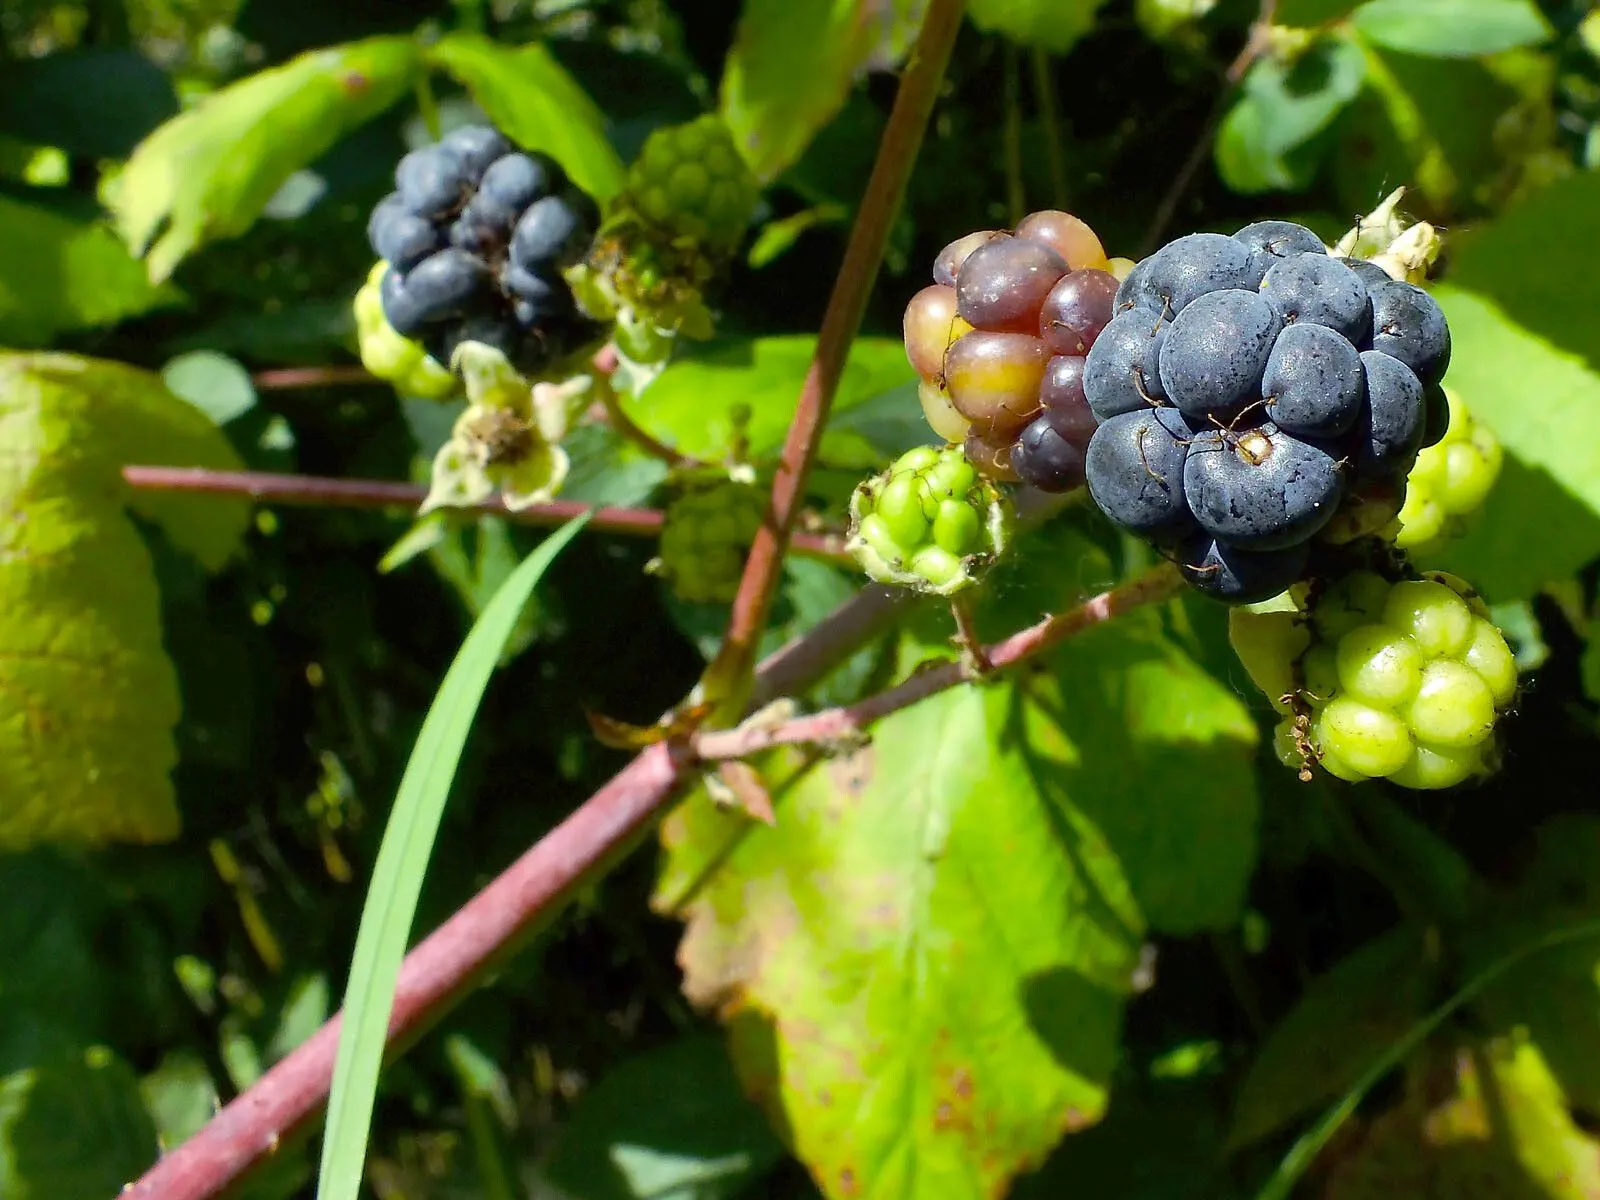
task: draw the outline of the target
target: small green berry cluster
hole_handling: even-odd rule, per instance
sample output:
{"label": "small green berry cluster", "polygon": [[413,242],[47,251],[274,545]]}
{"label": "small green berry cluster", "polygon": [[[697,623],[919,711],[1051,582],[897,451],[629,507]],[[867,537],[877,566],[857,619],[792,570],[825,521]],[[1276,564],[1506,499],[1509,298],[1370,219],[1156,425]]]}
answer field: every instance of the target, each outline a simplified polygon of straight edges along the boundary
{"label": "small green berry cluster", "polygon": [[622,202],[651,225],[713,251],[728,253],[738,244],[747,228],[759,197],[759,184],[738,153],[727,127],[718,115],[708,114],[685,124],[663,128],[652,133],[629,169]]}
{"label": "small green berry cluster", "polygon": [[666,362],[679,335],[703,340],[712,333],[712,319],[705,295],[723,272],[744,235],[759,203],[760,185],[739,154],[730,134],[719,115],[708,114],[685,124],[658,129],[649,136],[629,170],[623,190],[607,204],[600,231],[586,260],[567,271],[565,276],[586,313],[616,322],[615,343],[627,360],[644,366]]}
{"label": "small green berry cluster", "polygon": [[766,503],[765,493],[755,485],[723,476],[709,481],[691,484],[666,506],[657,555],[651,571],[666,579],[677,597],[692,603],[726,603],[734,599],[747,553],[764,518]]}
{"label": "small green berry cluster", "polygon": [[1419,555],[1433,554],[1450,538],[1462,531],[1470,518],[1480,509],[1499,476],[1503,458],[1502,447],[1489,428],[1474,420],[1459,396],[1448,388],[1444,388],[1449,410],[1449,425],[1442,441],[1421,451],[1407,479],[1406,499],[1389,534],[1399,549]]}
{"label": "small green berry cluster", "polygon": [[460,381],[444,366],[428,355],[420,343],[402,336],[390,324],[384,312],[380,295],[380,284],[388,268],[388,263],[380,260],[373,267],[365,283],[356,295],[353,307],[360,355],[363,366],[375,376],[392,384],[401,395],[434,400],[448,399],[460,390]]}
{"label": "small green berry cluster", "polygon": [[1278,700],[1287,713],[1274,740],[1281,760],[1306,772],[1314,765],[1350,783],[1380,777],[1407,788],[1430,790],[1450,787],[1491,772],[1496,764],[1495,728],[1498,717],[1511,703],[1517,691],[1517,666],[1506,640],[1490,620],[1483,602],[1461,581],[1438,572],[1426,578],[1392,582],[1372,572],[1358,570],[1324,589],[1306,613],[1311,641],[1293,667],[1297,686]]}
{"label": "small green berry cluster", "polygon": [[864,571],[877,582],[909,587],[928,594],[948,596],[974,584],[1003,551],[1010,539],[1013,520],[1009,499],[992,483],[982,478],[959,447],[918,447],[903,454],[888,470],[860,484],[851,498],[848,548]]}

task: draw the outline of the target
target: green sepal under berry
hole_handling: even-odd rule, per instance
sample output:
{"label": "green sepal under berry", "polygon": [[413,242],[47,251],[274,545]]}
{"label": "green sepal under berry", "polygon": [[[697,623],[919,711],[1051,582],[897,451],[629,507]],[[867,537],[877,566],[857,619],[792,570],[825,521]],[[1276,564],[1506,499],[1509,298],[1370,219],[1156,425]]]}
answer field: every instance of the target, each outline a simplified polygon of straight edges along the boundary
{"label": "green sepal under berry", "polygon": [[430,356],[419,342],[406,338],[393,329],[383,311],[379,288],[389,264],[381,260],[375,264],[355,298],[353,307],[359,352],[363,366],[376,377],[391,383],[400,394],[423,399],[446,400],[459,393],[462,384],[448,368]]}
{"label": "green sepal under berry", "polygon": [[1009,545],[1015,518],[1008,496],[978,474],[959,447],[918,447],[902,455],[889,469],[859,484],[851,499],[848,550],[865,572],[877,582],[907,587],[926,594],[950,596],[975,584]]}
{"label": "green sepal under berry", "polygon": [[720,117],[708,115],[686,124],[659,129],[647,139],[630,171],[623,191],[608,203],[599,233],[587,258],[564,273],[582,309],[595,319],[615,321],[617,350],[629,363],[643,367],[666,362],[679,336],[703,340],[711,335],[714,323],[705,295],[725,269],[753,217],[760,187],[738,154]]}
{"label": "green sepal under berry", "polygon": [[1420,556],[1433,556],[1451,539],[1464,531],[1477,515],[1498,478],[1503,462],[1503,449],[1491,430],[1474,420],[1460,396],[1447,386],[1444,390],[1450,416],[1444,437],[1436,444],[1421,451],[1408,477],[1405,502],[1386,534],[1399,549]]}
{"label": "green sepal under berry", "polygon": [[1421,790],[1445,789],[1490,774],[1498,767],[1497,721],[1517,695],[1517,669],[1512,652],[1477,594],[1461,579],[1441,573],[1395,581],[1369,570],[1355,570],[1324,586],[1301,586],[1274,604],[1230,613],[1230,638],[1252,678],[1284,716],[1273,741],[1280,759],[1309,780],[1317,768],[1348,783],[1383,777],[1400,786]]}
{"label": "green sepal under berry", "polygon": [[766,513],[766,493],[749,478],[715,472],[685,479],[682,489],[665,510],[657,558],[650,565],[651,572],[665,578],[678,598],[693,603],[729,603],[736,593],[751,545]]}

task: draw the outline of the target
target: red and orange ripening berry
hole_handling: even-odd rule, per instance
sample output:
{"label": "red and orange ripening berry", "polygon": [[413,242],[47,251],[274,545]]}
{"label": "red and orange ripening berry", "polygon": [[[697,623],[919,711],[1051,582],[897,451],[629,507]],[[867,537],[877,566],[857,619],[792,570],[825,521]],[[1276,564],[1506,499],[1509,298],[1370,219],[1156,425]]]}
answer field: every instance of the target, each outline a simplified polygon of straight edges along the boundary
{"label": "red and orange ripening berry", "polygon": [[933,380],[942,377],[946,352],[954,341],[973,327],[957,313],[956,294],[954,287],[934,284],[917,293],[907,305],[903,320],[903,335],[909,360],[922,379]]}
{"label": "red and orange ripening berry", "polygon": [[1044,491],[1067,491],[1082,483],[1077,464],[1095,423],[1083,392],[1084,358],[1113,316],[1118,279],[1098,237],[1079,217],[1050,209],[1028,215],[1013,232],[983,229],[951,241],[934,260],[933,284],[914,295],[904,313],[903,332],[909,360],[922,380],[918,395],[931,428],[952,445],[960,443],[974,466],[992,480],[1025,481]]}
{"label": "red and orange ripening berry", "polygon": [[955,409],[970,420],[979,436],[1010,442],[1041,408],[1039,393],[1050,357],[1048,348],[1041,338],[1021,333],[979,330],[962,335],[951,347],[945,358],[945,383]]}

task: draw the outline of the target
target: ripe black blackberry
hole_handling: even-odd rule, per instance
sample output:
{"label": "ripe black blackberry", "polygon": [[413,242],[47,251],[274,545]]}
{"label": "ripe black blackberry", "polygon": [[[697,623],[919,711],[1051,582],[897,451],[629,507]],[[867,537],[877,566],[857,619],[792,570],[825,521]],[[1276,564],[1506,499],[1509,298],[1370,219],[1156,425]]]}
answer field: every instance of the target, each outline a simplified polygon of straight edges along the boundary
{"label": "ripe black blackberry", "polygon": [[368,223],[369,242],[387,266],[379,290],[384,315],[397,333],[421,342],[433,358],[447,365],[461,342],[480,341],[501,350],[518,369],[534,375],[598,338],[602,328],[581,312],[561,272],[584,256],[597,228],[598,207],[547,154],[520,151],[500,132],[484,125],[454,129],[439,142],[408,153],[396,167],[396,191],[377,204]]}
{"label": "ripe black blackberry", "polygon": [[1081,387],[1098,424],[1084,460],[1089,493],[1108,518],[1164,548],[1196,589],[1235,605],[1263,600],[1285,589],[1306,571],[1314,541],[1346,537],[1345,522],[1329,525],[1343,508],[1366,505],[1378,494],[1398,496],[1420,449],[1442,436],[1437,398],[1450,355],[1450,334],[1443,313],[1427,292],[1371,266],[1334,257],[1311,231],[1276,220],[1249,226],[1230,237],[1209,232],[1180,237],[1134,267],[1116,291],[1115,314],[1085,355]]}

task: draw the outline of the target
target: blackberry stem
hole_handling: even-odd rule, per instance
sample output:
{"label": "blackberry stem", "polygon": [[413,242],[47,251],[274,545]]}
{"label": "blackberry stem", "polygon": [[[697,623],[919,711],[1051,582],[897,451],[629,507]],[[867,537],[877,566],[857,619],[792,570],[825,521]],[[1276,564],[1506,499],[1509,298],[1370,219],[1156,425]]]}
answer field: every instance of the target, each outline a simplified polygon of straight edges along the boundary
{"label": "blackberry stem", "polygon": [[[136,490],[236,496],[287,507],[379,509],[390,508],[417,509],[426,495],[427,488],[402,482],[159,466],[133,465],[123,467],[123,480]],[[527,525],[556,527],[591,507],[580,501],[554,501],[513,512],[495,499],[461,512],[498,516]],[[604,507],[597,509],[589,527],[595,532],[653,537],[658,535],[665,516],[659,509]],[[843,538],[835,534],[797,533],[792,542],[796,553],[853,567],[854,563],[844,549]]]}
{"label": "blackberry stem", "polygon": [[781,577],[782,563],[805,498],[806,488],[849,352],[877,277],[890,233],[928,125],[963,18],[964,0],[930,0],[916,45],[911,51],[821,324],[815,353],[803,385],[774,479],[768,520],[762,525],[749,552],[722,647],[704,677],[704,693],[720,705],[711,724],[741,717],[749,691],[758,648]]}
{"label": "blackberry stem", "polygon": [[597,371],[594,376],[596,395],[604,411],[604,420],[620,437],[636,446],[648,455],[664,462],[670,467],[678,469],[691,469],[707,465],[694,457],[686,455],[658,439],[636,423],[624,410],[607,375]]}

